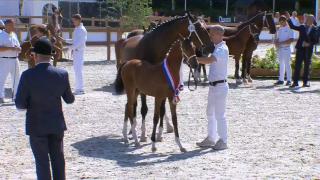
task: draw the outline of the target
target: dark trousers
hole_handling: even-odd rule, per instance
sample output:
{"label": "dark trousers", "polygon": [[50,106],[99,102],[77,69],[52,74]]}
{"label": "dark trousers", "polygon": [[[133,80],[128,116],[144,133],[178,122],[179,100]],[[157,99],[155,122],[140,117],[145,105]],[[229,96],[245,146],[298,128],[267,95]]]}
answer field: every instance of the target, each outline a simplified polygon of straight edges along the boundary
{"label": "dark trousers", "polygon": [[297,48],[296,53],[296,59],[294,72],[293,79],[294,83],[298,83],[300,76],[302,65],[302,63],[304,63],[304,67],[303,82],[305,83],[309,82],[311,70],[310,72],[311,65],[311,61],[313,52],[313,45],[312,47],[306,48]]}
{"label": "dark trousers", "polygon": [[65,180],[65,164],[63,148],[63,138],[64,134],[63,133],[61,134],[52,134],[44,136],[35,136],[31,135],[30,138],[30,143],[35,159],[36,165],[37,179],[40,180],[51,180],[51,173],[50,171],[49,156],[50,158],[52,170],[52,175],[54,180]]}

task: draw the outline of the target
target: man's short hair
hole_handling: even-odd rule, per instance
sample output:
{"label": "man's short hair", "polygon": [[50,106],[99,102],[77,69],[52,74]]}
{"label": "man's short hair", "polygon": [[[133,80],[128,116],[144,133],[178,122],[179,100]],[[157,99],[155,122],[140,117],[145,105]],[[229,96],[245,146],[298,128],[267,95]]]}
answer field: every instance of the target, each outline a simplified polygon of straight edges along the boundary
{"label": "man's short hair", "polygon": [[223,35],[225,31],[223,27],[220,25],[211,25],[213,26],[209,26],[209,30],[212,31],[220,33],[222,35]]}
{"label": "man's short hair", "polygon": [[81,21],[82,19],[81,15],[79,14],[75,14],[71,17],[73,18]]}
{"label": "man's short hair", "polygon": [[5,25],[12,23],[14,23],[14,20],[12,19],[6,19],[4,22]]}

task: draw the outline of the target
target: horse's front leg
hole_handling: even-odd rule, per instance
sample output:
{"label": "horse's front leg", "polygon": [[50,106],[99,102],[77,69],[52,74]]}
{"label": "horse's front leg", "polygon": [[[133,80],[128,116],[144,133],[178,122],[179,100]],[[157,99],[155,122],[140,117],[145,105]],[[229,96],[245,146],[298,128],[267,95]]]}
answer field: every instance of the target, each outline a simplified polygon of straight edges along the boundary
{"label": "horse's front leg", "polygon": [[151,138],[152,142],[152,152],[155,152],[157,150],[156,145],[156,132],[159,119],[160,111],[161,106],[163,99],[157,98],[156,96],[155,101],[155,105],[153,121],[153,129]]}
{"label": "horse's front leg", "polygon": [[201,65],[203,69],[204,77],[204,82],[208,81],[207,72],[206,71],[206,67],[204,63],[203,65]]}
{"label": "horse's front leg", "polygon": [[236,80],[236,83],[242,83],[239,75],[240,64],[239,60],[240,62],[240,55],[236,55],[234,56],[235,62],[235,75],[234,76]]}
{"label": "horse's front leg", "polygon": [[182,145],[180,141],[178,129],[177,115],[176,112],[176,104],[173,103],[173,98],[171,97],[170,96],[169,100],[171,112],[173,125],[174,127],[175,141],[176,143],[179,147],[181,152],[185,152],[187,151]]}
{"label": "horse's front leg", "polygon": [[140,142],[145,142],[147,141],[146,132],[146,126],[145,121],[146,115],[148,111],[148,109],[146,99],[146,95],[142,94],[140,94],[141,100],[141,113],[142,117],[141,132]]}
{"label": "horse's front leg", "polygon": [[251,49],[247,49],[249,50],[245,50],[244,54],[244,58],[246,62],[246,78],[247,78],[249,83],[252,83],[253,81],[250,75],[251,67],[251,63],[253,52]]}
{"label": "horse's front leg", "polygon": [[164,139],[162,137],[163,131],[163,122],[165,114],[165,105],[166,99],[165,99],[161,102],[160,113],[160,123],[157,135],[156,141],[160,142]]}

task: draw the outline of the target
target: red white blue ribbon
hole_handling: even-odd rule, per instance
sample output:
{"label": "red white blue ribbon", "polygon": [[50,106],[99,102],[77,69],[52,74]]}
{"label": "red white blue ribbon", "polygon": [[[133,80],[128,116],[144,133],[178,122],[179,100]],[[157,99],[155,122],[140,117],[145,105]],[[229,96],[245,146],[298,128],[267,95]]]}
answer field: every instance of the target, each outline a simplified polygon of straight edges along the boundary
{"label": "red white blue ribbon", "polygon": [[171,89],[174,95],[173,102],[173,103],[177,104],[180,100],[179,95],[181,90],[182,92],[183,88],[183,85],[181,84],[179,79],[174,79],[174,78],[168,66],[168,63],[167,58],[165,58],[162,64],[162,69],[164,73],[165,77],[170,89]]}

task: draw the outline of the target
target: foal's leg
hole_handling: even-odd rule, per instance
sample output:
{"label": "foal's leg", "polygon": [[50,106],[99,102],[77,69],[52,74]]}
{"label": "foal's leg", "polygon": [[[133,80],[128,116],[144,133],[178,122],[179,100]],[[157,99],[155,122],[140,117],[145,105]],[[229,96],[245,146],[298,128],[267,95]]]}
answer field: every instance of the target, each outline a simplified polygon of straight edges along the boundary
{"label": "foal's leg", "polygon": [[139,142],[137,137],[136,128],[137,123],[135,118],[134,115],[134,104],[135,104],[137,100],[137,95],[138,95],[134,90],[132,97],[131,95],[129,99],[128,97],[128,115],[130,120],[131,126],[131,130],[133,138],[135,142],[135,146],[137,147],[140,146]]}
{"label": "foal's leg", "polygon": [[155,98],[155,107],[154,111],[153,124],[153,129],[151,138],[152,142],[152,152],[155,152],[157,150],[156,147],[156,131],[159,119],[160,110],[161,104],[163,100],[164,99]]}
{"label": "foal's leg", "polygon": [[141,132],[140,142],[146,142],[147,140],[146,135],[146,131],[145,118],[148,111],[148,109],[146,101],[146,95],[142,94],[140,94],[141,98],[141,113],[142,117]]}
{"label": "foal's leg", "polygon": [[160,142],[162,141],[163,127],[163,121],[165,114],[165,105],[166,99],[165,99],[161,102],[160,113],[160,123],[158,132],[157,136],[156,141]]}
{"label": "foal's leg", "polygon": [[[128,144],[129,140],[128,142],[127,130],[128,122],[128,116],[129,118],[128,113],[128,102],[125,106],[125,114],[123,127],[122,134],[123,132],[124,142],[126,144]],[[127,97],[128,99],[128,96]]]}
{"label": "foal's leg", "polygon": [[171,111],[173,126],[174,126],[175,140],[180,149],[181,152],[186,152],[186,150],[182,145],[180,141],[178,129],[177,115],[176,112],[176,104],[173,103],[173,98],[171,98],[173,97],[169,98],[170,107]]}

